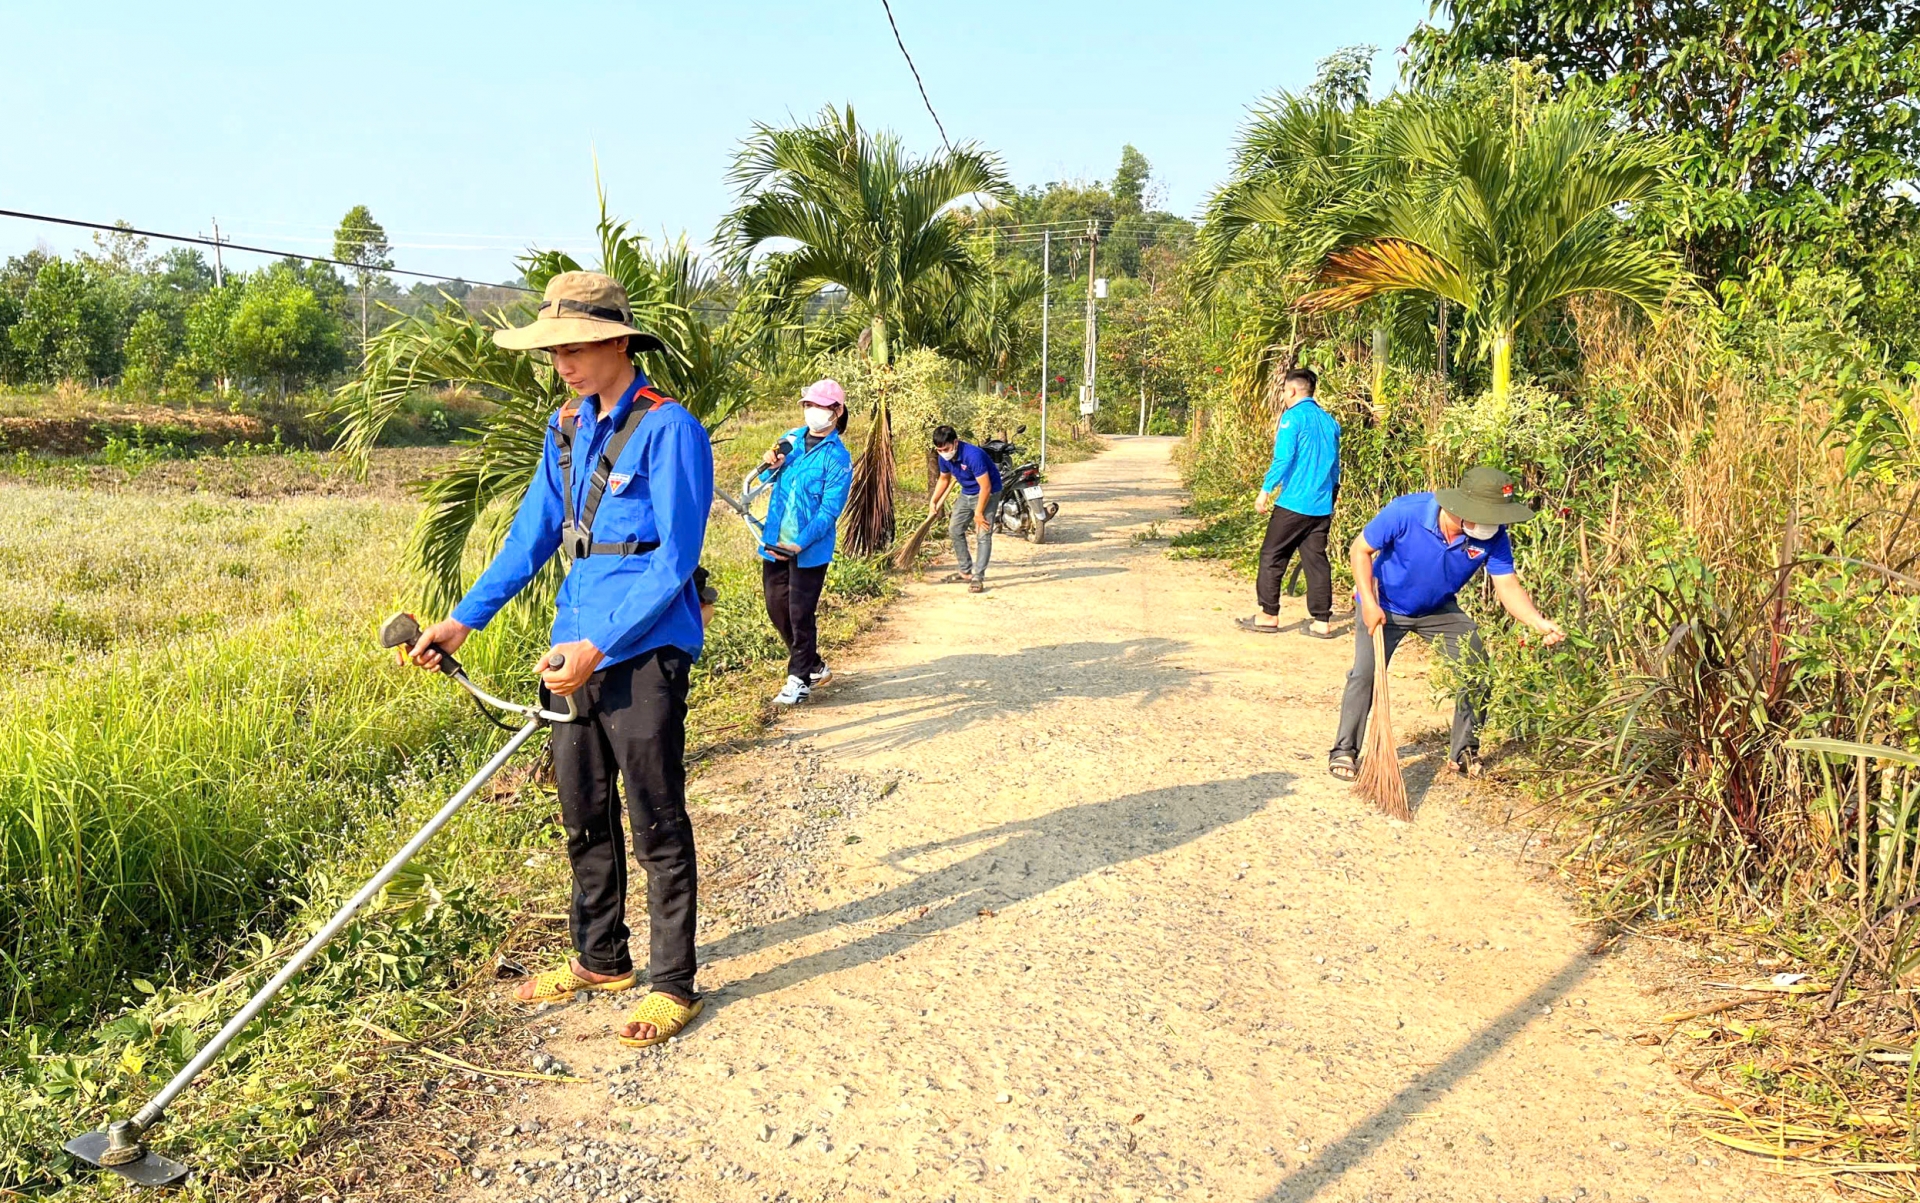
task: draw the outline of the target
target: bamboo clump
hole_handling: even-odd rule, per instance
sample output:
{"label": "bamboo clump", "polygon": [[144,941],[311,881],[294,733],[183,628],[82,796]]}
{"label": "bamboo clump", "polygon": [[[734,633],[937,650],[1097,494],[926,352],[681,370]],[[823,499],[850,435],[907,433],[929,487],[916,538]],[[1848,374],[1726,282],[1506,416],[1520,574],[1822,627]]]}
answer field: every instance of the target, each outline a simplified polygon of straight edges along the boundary
{"label": "bamboo clump", "polygon": [[1383,627],[1373,633],[1374,659],[1373,701],[1354,789],[1372,802],[1389,818],[1406,821],[1411,818],[1408,796],[1400,769],[1392,720],[1386,646]]}

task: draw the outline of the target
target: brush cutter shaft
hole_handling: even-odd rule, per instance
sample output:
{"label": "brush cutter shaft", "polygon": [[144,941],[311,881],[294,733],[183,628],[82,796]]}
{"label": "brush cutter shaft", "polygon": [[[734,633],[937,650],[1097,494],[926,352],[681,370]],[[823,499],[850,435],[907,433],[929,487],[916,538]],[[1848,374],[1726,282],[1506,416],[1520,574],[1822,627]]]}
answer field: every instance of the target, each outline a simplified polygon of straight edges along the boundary
{"label": "brush cutter shaft", "polygon": [[308,941],[136,1115],[133,1122],[142,1132],[157,1122],[166,1109],[223,1050],[312,959],[412,859],[548,720],[534,715],[383,867],[308,940]]}

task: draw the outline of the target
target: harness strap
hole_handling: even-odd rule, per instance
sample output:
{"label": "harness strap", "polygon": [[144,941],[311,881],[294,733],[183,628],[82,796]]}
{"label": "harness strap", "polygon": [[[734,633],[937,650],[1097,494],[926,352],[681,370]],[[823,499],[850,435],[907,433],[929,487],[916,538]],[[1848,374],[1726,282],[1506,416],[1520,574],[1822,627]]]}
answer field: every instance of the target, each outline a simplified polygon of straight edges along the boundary
{"label": "harness strap", "polygon": [[[588,489],[577,518],[575,513],[572,445],[577,431],[577,407],[562,409],[557,434],[563,490],[564,518],[561,544],[563,553],[575,559],[599,555],[633,555],[653,551],[661,545],[656,541],[629,540],[617,543],[595,543],[591,537],[593,521],[609,483],[614,466],[640,423],[631,407],[622,422],[609,437],[590,478]],[[645,413],[649,413],[672,400],[647,386],[642,386],[635,394],[650,401]]]}

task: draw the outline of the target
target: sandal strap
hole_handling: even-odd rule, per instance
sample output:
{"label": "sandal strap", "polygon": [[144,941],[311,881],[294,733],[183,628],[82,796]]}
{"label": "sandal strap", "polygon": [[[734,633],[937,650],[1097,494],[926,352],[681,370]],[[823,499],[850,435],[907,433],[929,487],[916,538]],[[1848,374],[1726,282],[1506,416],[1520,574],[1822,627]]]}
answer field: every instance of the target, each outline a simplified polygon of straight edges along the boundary
{"label": "sandal strap", "polygon": [[629,1014],[628,1023],[651,1025],[658,1036],[669,1037],[684,1029],[697,1013],[695,1007],[680,1003],[668,995],[660,992],[650,992]]}
{"label": "sandal strap", "polygon": [[568,964],[559,968],[540,972],[533,979],[532,1000],[569,995],[580,989],[587,988],[593,984],[579,977]]}

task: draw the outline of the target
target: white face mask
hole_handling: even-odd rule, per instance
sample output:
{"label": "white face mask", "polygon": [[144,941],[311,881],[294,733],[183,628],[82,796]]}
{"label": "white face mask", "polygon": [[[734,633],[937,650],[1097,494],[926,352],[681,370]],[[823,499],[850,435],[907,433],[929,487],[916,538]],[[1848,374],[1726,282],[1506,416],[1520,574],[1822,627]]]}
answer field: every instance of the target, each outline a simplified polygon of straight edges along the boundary
{"label": "white face mask", "polygon": [[957,447],[952,450],[941,450],[936,448],[936,453],[942,460],[951,461],[955,456],[957,452]]}
{"label": "white face mask", "polygon": [[1463,530],[1468,537],[1481,541],[1490,540],[1499,534],[1501,527],[1497,524],[1463,522]]}
{"label": "white face mask", "polygon": [[803,408],[804,422],[810,432],[817,434],[824,433],[836,424],[836,416],[832,410],[809,405]]}

